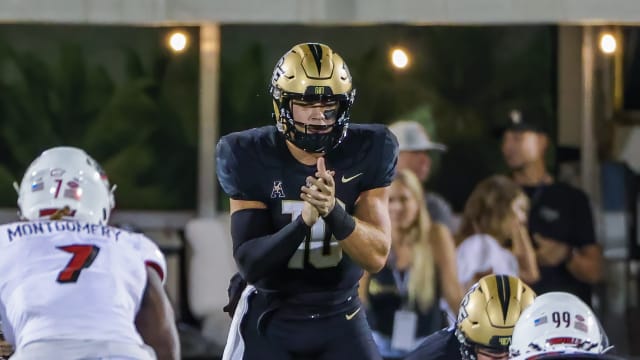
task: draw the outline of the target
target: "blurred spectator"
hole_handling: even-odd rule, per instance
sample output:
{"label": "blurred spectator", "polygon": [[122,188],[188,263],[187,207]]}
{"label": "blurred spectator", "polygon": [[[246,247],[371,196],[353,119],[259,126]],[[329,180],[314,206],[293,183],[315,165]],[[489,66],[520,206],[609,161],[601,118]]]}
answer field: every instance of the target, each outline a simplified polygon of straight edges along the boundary
{"label": "blurred spectator", "polygon": [[489,275],[481,279],[470,288],[461,303],[456,323],[449,328],[437,332],[426,338],[420,346],[408,355],[404,360],[508,360],[510,342],[516,323],[524,310],[534,301],[535,293],[518,278],[504,275]]}
{"label": "blurred spectator", "polygon": [[526,227],[528,206],[528,199],[517,184],[504,175],[494,175],[480,182],[474,189],[465,205],[458,237],[460,241],[457,251],[458,278],[463,287],[468,287],[482,277],[491,273],[517,276],[527,283],[533,283],[539,279],[539,272],[536,262],[536,256]]}
{"label": "blurred spectator", "polygon": [[[447,148],[444,144],[432,142],[426,130],[419,122],[402,120],[393,123],[388,127],[398,139],[399,149],[399,154],[397,170],[410,169],[424,185],[427,181],[431,173],[431,167],[432,163],[431,152],[444,152]],[[428,190],[425,194],[425,199],[430,216],[433,221],[447,226],[451,233],[455,233],[454,218],[450,204],[441,196]]]}
{"label": "blurred spectator", "polygon": [[602,275],[602,250],[596,242],[591,207],[587,196],[583,191],[568,184],[556,180],[549,174],[544,161],[545,152],[549,145],[549,138],[544,123],[545,117],[540,114],[512,111],[503,135],[502,150],[505,160],[512,173],[513,180],[521,186],[531,200],[528,229],[534,241],[541,278],[532,287],[539,294],[551,291],[566,291],[578,296],[587,304],[591,304],[591,285],[599,281]]}
{"label": "blurred spectator", "polygon": [[[374,337],[382,355],[388,358],[402,356],[417,343],[414,339],[424,337],[442,328],[445,323],[445,317],[438,304],[438,299],[441,293],[450,306],[457,311],[463,292],[456,280],[455,251],[453,239],[440,233],[449,231],[444,225],[432,223],[423,200],[424,196],[419,179],[410,170],[406,169],[398,172],[390,187],[389,210],[392,228],[392,245],[388,263],[379,273],[371,275],[366,273],[361,282],[362,299],[367,307],[368,320],[374,332]],[[405,346],[395,343],[394,339],[399,336],[411,337]],[[401,334],[404,324],[408,324],[411,334]]]}

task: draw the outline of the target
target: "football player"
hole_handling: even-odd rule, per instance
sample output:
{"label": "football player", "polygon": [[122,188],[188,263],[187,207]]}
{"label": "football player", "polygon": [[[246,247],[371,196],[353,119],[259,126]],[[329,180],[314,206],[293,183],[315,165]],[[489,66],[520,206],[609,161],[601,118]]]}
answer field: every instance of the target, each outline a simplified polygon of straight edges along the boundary
{"label": "football player", "polygon": [[221,138],[217,147],[217,175],[224,191],[230,196],[231,226],[234,257],[243,278],[249,283],[238,304],[225,351],[224,359],[375,359],[379,357],[357,295],[357,285],[364,269],[375,274],[385,265],[390,245],[390,222],[387,208],[388,188],[394,176],[398,150],[395,137],[382,125],[359,125],[350,123],[350,112],[355,96],[350,73],[344,60],[327,45],[316,43],[303,43],[295,46],[278,61],[271,80],[270,92],[273,98],[275,124],[230,134]]}
{"label": "football player", "polygon": [[513,359],[524,360],[555,358],[598,358],[610,349],[608,338],[599,321],[589,306],[576,296],[567,292],[549,292],[539,296],[529,308],[525,310],[515,327],[511,347],[511,355]]}
{"label": "football player", "polygon": [[27,169],[19,187],[18,207],[24,221],[0,226],[0,314],[4,336],[16,348],[12,359],[87,359],[179,359],[179,343],[171,306],[163,288],[166,265],[164,257],[156,245],[142,234],[132,233],[106,225],[114,204],[113,191],[109,187],[106,175],[95,161],[81,149],[67,147],[56,147],[43,152]]}
{"label": "football player", "polygon": [[533,303],[536,294],[526,284],[516,277],[504,275],[489,275],[482,278],[472,286],[462,300],[456,323],[450,328],[439,331],[426,338],[420,346],[404,359],[409,360],[453,360],[457,359],[470,360],[509,359],[509,347],[514,327],[523,310]]}

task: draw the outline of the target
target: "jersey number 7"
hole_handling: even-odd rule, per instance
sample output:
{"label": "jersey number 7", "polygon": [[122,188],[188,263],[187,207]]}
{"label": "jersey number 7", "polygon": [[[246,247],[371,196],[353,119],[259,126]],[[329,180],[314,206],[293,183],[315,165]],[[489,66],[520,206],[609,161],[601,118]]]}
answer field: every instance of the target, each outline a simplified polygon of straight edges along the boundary
{"label": "jersey number 7", "polygon": [[63,270],[58,275],[57,282],[62,283],[76,283],[82,269],[88,268],[93,262],[99,253],[100,247],[93,245],[83,245],[75,244],[72,245],[56,247],[61,250],[73,254],[73,255]]}

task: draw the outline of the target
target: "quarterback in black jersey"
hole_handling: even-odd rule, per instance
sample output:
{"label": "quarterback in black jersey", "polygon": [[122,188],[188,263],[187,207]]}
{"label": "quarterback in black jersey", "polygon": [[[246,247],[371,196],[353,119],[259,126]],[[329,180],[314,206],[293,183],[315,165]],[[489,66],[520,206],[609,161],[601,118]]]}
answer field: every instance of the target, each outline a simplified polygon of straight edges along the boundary
{"label": "quarterback in black jersey", "polygon": [[295,46],[280,59],[274,70],[270,90],[274,103],[276,124],[222,136],[217,147],[217,175],[224,191],[230,196],[231,226],[234,256],[242,277],[248,284],[238,302],[225,352],[225,359],[379,359],[378,354],[357,295],[357,285],[364,269],[375,273],[385,265],[390,245],[390,222],[388,212],[388,187],[394,177],[398,151],[395,137],[382,125],[349,124],[349,113],[355,94],[348,69],[343,59],[325,44],[304,43]]}

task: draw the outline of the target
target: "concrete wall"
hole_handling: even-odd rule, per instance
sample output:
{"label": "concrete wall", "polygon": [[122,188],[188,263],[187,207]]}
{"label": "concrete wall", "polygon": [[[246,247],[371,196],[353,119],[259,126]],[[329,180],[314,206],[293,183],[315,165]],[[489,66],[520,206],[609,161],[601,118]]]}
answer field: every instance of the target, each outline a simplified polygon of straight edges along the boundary
{"label": "concrete wall", "polygon": [[217,22],[226,23],[320,23],[324,24],[349,23],[407,23],[430,24],[570,23],[639,22],[640,4],[637,0],[458,0],[318,0],[313,1],[283,0],[61,0],[0,0],[0,21],[11,22],[111,23],[128,23],[149,24]]}

